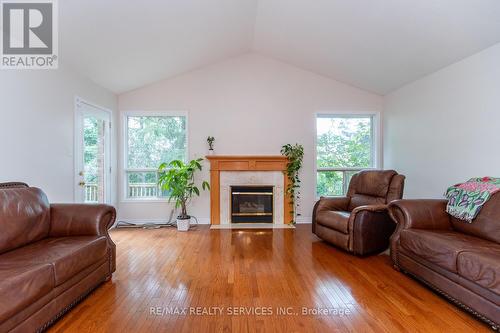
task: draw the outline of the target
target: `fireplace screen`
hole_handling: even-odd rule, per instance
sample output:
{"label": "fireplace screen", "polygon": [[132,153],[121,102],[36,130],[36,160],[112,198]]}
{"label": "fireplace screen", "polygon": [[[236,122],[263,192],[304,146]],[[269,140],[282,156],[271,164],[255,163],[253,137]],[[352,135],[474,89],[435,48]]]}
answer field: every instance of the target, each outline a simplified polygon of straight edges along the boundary
{"label": "fireplace screen", "polygon": [[233,186],[231,189],[231,223],[273,223],[273,186]]}

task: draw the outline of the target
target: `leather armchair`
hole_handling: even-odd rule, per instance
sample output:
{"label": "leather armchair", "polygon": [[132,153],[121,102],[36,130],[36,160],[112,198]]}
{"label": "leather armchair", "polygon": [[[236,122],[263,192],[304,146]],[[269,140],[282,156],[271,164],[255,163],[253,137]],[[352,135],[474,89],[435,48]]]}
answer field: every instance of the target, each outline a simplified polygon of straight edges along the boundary
{"label": "leather armchair", "polygon": [[369,170],[359,172],[352,177],[346,197],[327,198],[323,197],[316,203],[313,212],[312,230],[314,234],[326,241],[345,250],[357,255],[366,255],[383,251],[389,247],[389,239],[395,228],[395,224],[387,214],[387,204],[394,200],[402,198],[405,177],[392,170]]}

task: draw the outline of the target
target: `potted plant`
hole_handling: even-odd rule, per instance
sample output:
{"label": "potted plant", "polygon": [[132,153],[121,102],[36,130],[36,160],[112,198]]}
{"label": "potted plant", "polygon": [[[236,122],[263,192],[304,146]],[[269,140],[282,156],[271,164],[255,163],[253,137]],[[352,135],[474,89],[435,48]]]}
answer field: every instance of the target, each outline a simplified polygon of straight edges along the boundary
{"label": "potted plant", "polygon": [[[158,183],[161,189],[168,192],[169,202],[175,201],[175,207],[181,210],[177,218],[177,229],[180,231],[186,231],[189,229],[191,216],[187,212],[187,205],[194,196],[200,196],[200,191],[198,187],[195,183],[194,176],[196,171],[202,171],[201,161],[204,159],[200,158],[186,163],[179,160],[175,160],[169,163],[162,163],[159,167],[159,176]],[[208,181],[203,181],[201,186],[203,190],[209,190],[210,188]]]}
{"label": "potted plant", "polygon": [[208,154],[210,155],[214,155],[214,144],[215,138],[212,136],[208,136],[207,141],[207,142],[209,146],[209,150]]}

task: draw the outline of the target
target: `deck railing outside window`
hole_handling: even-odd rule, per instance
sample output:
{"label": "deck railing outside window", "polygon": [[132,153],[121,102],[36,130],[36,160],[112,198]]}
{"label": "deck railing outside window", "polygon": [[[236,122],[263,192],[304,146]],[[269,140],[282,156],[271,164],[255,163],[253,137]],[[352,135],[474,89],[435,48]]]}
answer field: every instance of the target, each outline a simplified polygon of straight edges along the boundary
{"label": "deck railing outside window", "polygon": [[128,197],[131,198],[153,198],[158,197],[158,186],[154,183],[142,183],[140,184],[129,184],[128,187]]}
{"label": "deck railing outside window", "polygon": [[97,203],[98,201],[98,194],[99,196],[98,189],[98,184],[96,183],[87,183],[85,186],[85,202],[90,203]]}
{"label": "deck railing outside window", "polygon": [[[333,196],[337,196],[346,195],[349,187],[350,181],[353,175],[362,170],[370,169],[368,168],[318,168],[317,170],[319,179],[326,178],[334,178],[328,182],[330,186],[326,193]],[[338,177],[327,177],[332,174],[334,174]]]}

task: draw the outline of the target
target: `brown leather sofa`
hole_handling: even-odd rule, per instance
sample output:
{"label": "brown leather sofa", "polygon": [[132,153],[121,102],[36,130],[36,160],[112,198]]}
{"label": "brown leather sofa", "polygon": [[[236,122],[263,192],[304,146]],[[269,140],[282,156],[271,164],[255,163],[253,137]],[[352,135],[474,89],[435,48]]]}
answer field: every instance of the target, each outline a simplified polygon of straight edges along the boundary
{"label": "brown leather sofa", "polygon": [[317,236],[334,245],[357,255],[366,255],[383,251],[389,247],[389,238],[394,231],[395,225],[387,213],[387,204],[395,199],[402,199],[405,177],[392,170],[370,170],[359,172],[352,177],[346,197],[322,198],[316,203],[313,212],[312,230]]}
{"label": "brown leather sofa", "polygon": [[500,325],[500,194],[495,194],[482,208],[477,218],[470,223],[458,220],[446,213],[447,200],[398,200],[389,205],[390,214],[397,223],[397,229],[391,238],[391,255],[395,268],[411,275],[421,281],[464,309],[476,315],[488,323],[496,330]]}
{"label": "brown leather sofa", "polygon": [[45,195],[41,190],[22,183],[0,183],[0,332],[33,332],[43,330],[104,281],[109,280],[115,269],[115,246],[108,234],[108,230],[115,221],[115,208],[105,205],[49,204]]}

